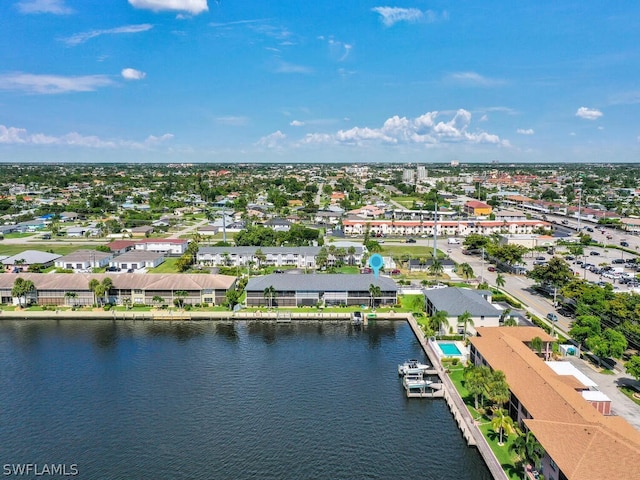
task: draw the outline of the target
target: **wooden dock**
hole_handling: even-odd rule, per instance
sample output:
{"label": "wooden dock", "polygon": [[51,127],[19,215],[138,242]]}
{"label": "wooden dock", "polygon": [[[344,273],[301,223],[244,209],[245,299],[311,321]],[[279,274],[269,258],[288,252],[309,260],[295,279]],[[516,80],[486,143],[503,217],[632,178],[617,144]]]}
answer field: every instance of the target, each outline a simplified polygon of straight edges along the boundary
{"label": "wooden dock", "polygon": [[405,386],[407,398],[444,398],[445,393],[444,392],[442,383],[431,383],[423,389],[411,388],[413,387],[408,388]]}

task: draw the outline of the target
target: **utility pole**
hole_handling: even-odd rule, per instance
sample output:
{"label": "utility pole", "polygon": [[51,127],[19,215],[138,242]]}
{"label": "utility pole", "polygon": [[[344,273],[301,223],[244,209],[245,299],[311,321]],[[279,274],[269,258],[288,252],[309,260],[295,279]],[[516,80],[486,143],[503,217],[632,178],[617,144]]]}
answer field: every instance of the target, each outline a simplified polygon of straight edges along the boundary
{"label": "utility pole", "polygon": [[223,229],[223,243],[227,244],[226,243],[226,213],[224,207],[223,207],[222,211]]}
{"label": "utility pole", "polygon": [[483,275],[484,271],[484,247],[482,247],[481,254],[481,283],[484,283],[484,279]]}
{"label": "utility pole", "polygon": [[437,192],[436,194],[436,199],[434,209],[434,228],[433,226],[434,232],[433,230],[434,235],[433,254],[433,260],[435,261],[437,257],[437,219],[438,209],[437,196]]}
{"label": "utility pole", "polygon": [[581,230],[581,202],[582,192],[582,188],[580,188],[578,192],[579,192],[578,201],[579,199],[578,208],[578,219],[577,228],[579,234]]}

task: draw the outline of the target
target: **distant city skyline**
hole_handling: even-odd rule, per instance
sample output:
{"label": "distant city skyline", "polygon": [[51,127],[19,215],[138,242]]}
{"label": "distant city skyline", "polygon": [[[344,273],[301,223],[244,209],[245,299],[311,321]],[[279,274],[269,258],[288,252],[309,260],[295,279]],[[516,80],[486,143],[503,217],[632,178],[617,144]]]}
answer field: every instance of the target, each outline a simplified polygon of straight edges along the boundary
{"label": "distant city skyline", "polygon": [[382,2],[321,2],[209,0],[8,0],[0,4],[0,162],[301,163],[332,162],[463,163],[615,163],[640,161],[640,50],[640,3],[625,0],[611,3],[589,0],[581,2],[527,1],[512,4],[490,0]]}

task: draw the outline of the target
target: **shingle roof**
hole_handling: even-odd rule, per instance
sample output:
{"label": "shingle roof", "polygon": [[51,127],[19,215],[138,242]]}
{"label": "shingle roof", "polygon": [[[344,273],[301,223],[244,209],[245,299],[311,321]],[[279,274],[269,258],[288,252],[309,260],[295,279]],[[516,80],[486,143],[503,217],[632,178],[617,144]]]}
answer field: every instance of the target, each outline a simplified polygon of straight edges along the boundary
{"label": "shingle roof", "polygon": [[226,253],[230,254],[245,255],[254,255],[257,250],[260,249],[264,255],[273,254],[295,254],[315,256],[319,253],[321,247],[308,246],[298,247],[268,247],[246,246],[240,246],[236,247],[200,247],[198,253],[201,254],[209,254],[213,255]]}
{"label": "shingle roof", "polygon": [[425,296],[431,303],[437,311],[446,311],[449,316],[458,316],[467,311],[473,316],[500,317],[501,311],[485,300],[482,295],[490,294],[490,292],[463,288],[451,287],[446,288],[425,290]]}
{"label": "shingle roof", "polygon": [[3,264],[8,265],[14,265],[16,261],[24,260],[26,265],[37,264],[44,264],[58,259],[61,255],[45,252],[33,250],[27,250],[12,256],[8,257],[2,261]]}
{"label": "shingle roof", "polygon": [[266,288],[272,286],[277,290],[282,291],[330,291],[334,292],[339,291],[368,291],[371,284],[380,287],[382,291],[397,291],[397,287],[396,283],[393,279],[386,277],[380,275],[377,279],[374,275],[360,274],[272,274],[263,276],[251,278],[246,287],[246,291],[258,291],[262,292]]}
{"label": "shingle roof", "polygon": [[182,290],[227,289],[236,281],[236,277],[224,275],[196,274],[129,274],[125,273],[119,274],[85,274],[81,273],[69,274],[48,274],[23,273],[19,274],[0,274],[0,289],[11,289],[15,281],[18,277],[33,281],[37,290],[80,291],[87,291],[90,280],[95,278],[100,281],[105,278],[111,278],[115,289],[170,290]]}
{"label": "shingle roof", "polygon": [[76,261],[89,261],[100,260],[106,258],[110,258],[114,255],[112,253],[108,253],[95,250],[81,249],[61,257],[56,260],[64,262],[67,261],[71,262]]}

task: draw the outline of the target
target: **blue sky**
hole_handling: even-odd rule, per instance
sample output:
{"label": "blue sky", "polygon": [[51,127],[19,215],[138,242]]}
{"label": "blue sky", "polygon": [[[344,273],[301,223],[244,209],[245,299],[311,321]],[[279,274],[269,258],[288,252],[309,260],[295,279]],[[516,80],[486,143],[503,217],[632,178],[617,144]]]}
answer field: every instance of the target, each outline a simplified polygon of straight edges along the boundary
{"label": "blue sky", "polygon": [[512,2],[487,0],[323,1],[206,0],[3,0],[0,4],[0,161],[145,162],[414,162],[635,162],[640,160],[640,5],[637,0],[596,1],[546,0]]}

